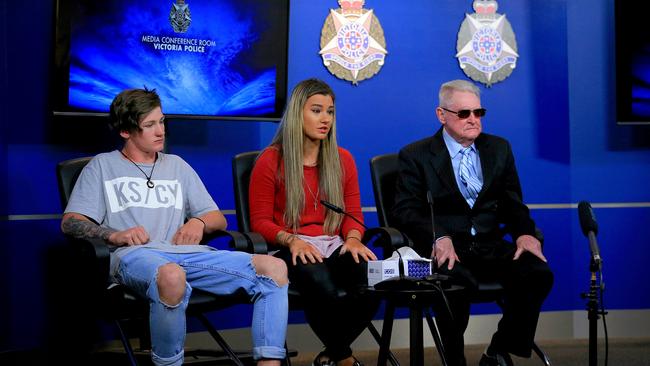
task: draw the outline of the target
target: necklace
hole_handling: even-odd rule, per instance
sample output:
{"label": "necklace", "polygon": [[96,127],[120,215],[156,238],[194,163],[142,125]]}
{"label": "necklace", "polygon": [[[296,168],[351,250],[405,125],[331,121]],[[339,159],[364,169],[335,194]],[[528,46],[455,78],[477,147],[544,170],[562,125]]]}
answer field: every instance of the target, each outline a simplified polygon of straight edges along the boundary
{"label": "necklace", "polygon": [[317,190],[316,194],[314,194],[310,187],[311,186],[307,183],[306,185],[309,192],[314,201],[313,206],[314,204],[314,211],[317,211],[319,200],[318,201],[319,193],[319,187]]}
{"label": "necklace", "polygon": [[150,189],[154,188],[154,184],[151,179],[154,171],[157,160],[158,155],[156,154],[153,165],[152,167],[149,175],[146,174],[143,169],[121,150],[120,149],[120,153],[127,159],[132,163],[143,173],[147,180],[146,183],[147,187]]}

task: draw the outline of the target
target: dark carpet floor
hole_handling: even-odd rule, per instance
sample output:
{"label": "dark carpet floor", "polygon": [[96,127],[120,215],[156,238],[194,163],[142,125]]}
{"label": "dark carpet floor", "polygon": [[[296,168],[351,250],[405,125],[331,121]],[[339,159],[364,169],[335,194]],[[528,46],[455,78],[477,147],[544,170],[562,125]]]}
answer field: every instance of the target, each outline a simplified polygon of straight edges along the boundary
{"label": "dark carpet floor", "polygon": [[[45,352],[33,351],[11,352],[0,353],[0,366],[26,365],[83,365],[102,366],[129,365],[123,353],[99,352],[79,359],[78,354],[72,349],[57,356]],[[610,340],[608,365],[615,366],[650,366],[650,338],[618,338]],[[537,342],[546,353],[554,366],[589,366],[588,358],[589,346],[587,340],[569,340],[565,341],[543,341]],[[468,365],[476,366],[486,345],[471,345],[466,347],[466,354]],[[312,364],[315,353],[302,352],[292,359],[292,366],[307,366]],[[377,361],[377,351],[355,352],[355,356],[367,366],[376,365]],[[424,365],[441,365],[440,360],[434,348],[425,348]],[[230,362],[215,362],[214,358],[185,359],[188,365],[231,364]],[[531,359],[513,358],[515,365],[520,366],[534,365],[539,366],[543,363],[534,355]],[[409,349],[398,349],[393,351],[401,365],[409,365]],[[602,340],[598,343],[598,366],[605,366],[605,346]],[[151,365],[148,354],[139,354],[140,365]]]}
{"label": "dark carpet floor", "polygon": [[[614,339],[609,341],[609,349],[608,366],[650,366],[650,338],[634,338],[632,339]],[[552,365],[563,366],[588,366],[589,348],[587,340],[571,340],[569,341],[543,341],[537,342],[551,360]],[[486,345],[471,345],[466,347],[466,357],[469,365],[477,365]],[[355,356],[367,366],[376,365],[377,351],[356,352]],[[441,365],[439,358],[434,348],[425,348],[425,365]],[[542,365],[541,361],[534,355],[529,359],[512,357],[516,366]],[[303,353],[292,360],[296,366],[310,365],[315,355]],[[392,351],[398,359],[401,365],[409,365],[409,352],[406,348]],[[598,344],[598,365],[605,365],[605,343],[601,340]]]}

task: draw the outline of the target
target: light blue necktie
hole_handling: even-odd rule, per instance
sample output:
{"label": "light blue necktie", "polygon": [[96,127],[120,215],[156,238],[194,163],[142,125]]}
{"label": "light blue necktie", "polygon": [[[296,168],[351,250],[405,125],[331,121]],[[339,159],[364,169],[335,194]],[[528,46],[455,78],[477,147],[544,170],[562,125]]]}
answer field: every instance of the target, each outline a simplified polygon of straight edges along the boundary
{"label": "light blue necktie", "polygon": [[471,208],[474,204],[482,187],[482,183],[479,179],[476,169],[473,162],[473,156],[474,152],[469,146],[460,150],[461,155],[462,155],[459,167],[459,175],[461,181],[466,188],[468,194],[465,198]]}

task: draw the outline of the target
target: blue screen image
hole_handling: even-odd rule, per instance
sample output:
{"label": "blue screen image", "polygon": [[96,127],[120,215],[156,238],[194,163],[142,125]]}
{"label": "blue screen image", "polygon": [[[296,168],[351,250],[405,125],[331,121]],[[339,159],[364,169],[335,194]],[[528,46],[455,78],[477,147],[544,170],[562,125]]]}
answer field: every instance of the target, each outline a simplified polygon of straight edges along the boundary
{"label": "blue screen image", "polygon": [[[164,112],[168,114],[217,116],[262,116],[276,113],[277,47],[273,35],[268,36],[278,28],[268,16],[272,1],[234,0],[189,0],[185,1],[133,0],[89,1],[78,1],[71,18],[70,59],[68,101],[71,107],[89,111],[107,112],[114,96],[124,89],[148,87],[157,91],[161,97]],[[180,19],[175,25],[171,18]]]}
{"label": "blue screen image", "polygon": [[645,120],[650,119],[650,44],[645,44],[644,47],[639,47],[633,56],[632,69],[632,78],[633,82],[632,87],[632,114]]}

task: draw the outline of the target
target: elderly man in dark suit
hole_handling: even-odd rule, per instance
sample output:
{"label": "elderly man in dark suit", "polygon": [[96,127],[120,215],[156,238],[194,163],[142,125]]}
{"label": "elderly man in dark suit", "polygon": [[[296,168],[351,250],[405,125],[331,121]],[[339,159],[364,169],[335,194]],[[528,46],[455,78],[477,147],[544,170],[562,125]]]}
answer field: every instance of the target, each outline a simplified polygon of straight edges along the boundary
{"label": "elderly man in dark suit", "polygon": [[[504,138],[482,133],[481,119],[487,111],[481,106],[479,89],[472,83],[462,80],[454,80],[441,85],[436,113],[442,127],[434,135],[406,146],[399,153],[399,176],[397,181],[395,203],[391,213],[397,226],[413,240],[420,255],[434,258],[441,272],[449,274],[467,287],[463,294],[450,297],[453,319],[443,311],[437,311],[437,318],[450,364],[465,365],[463,334],[468,324],[470,307],[468,296],[480,278],[498,280],[505,287],[505,304],[503,315],[488,347],[481,358],[480,365],[513,365],[510,353],[524,358],[530,356],[541,305],[552,287],[553,275],[542,252],[541,242],[535,237],[536,227],[523,200],[511,146]],[[435,209],[435,239],[432,230],[427,197],[428,191],[432,195]],[[506,232],[512,237],[514,244],[503,239]]]}

